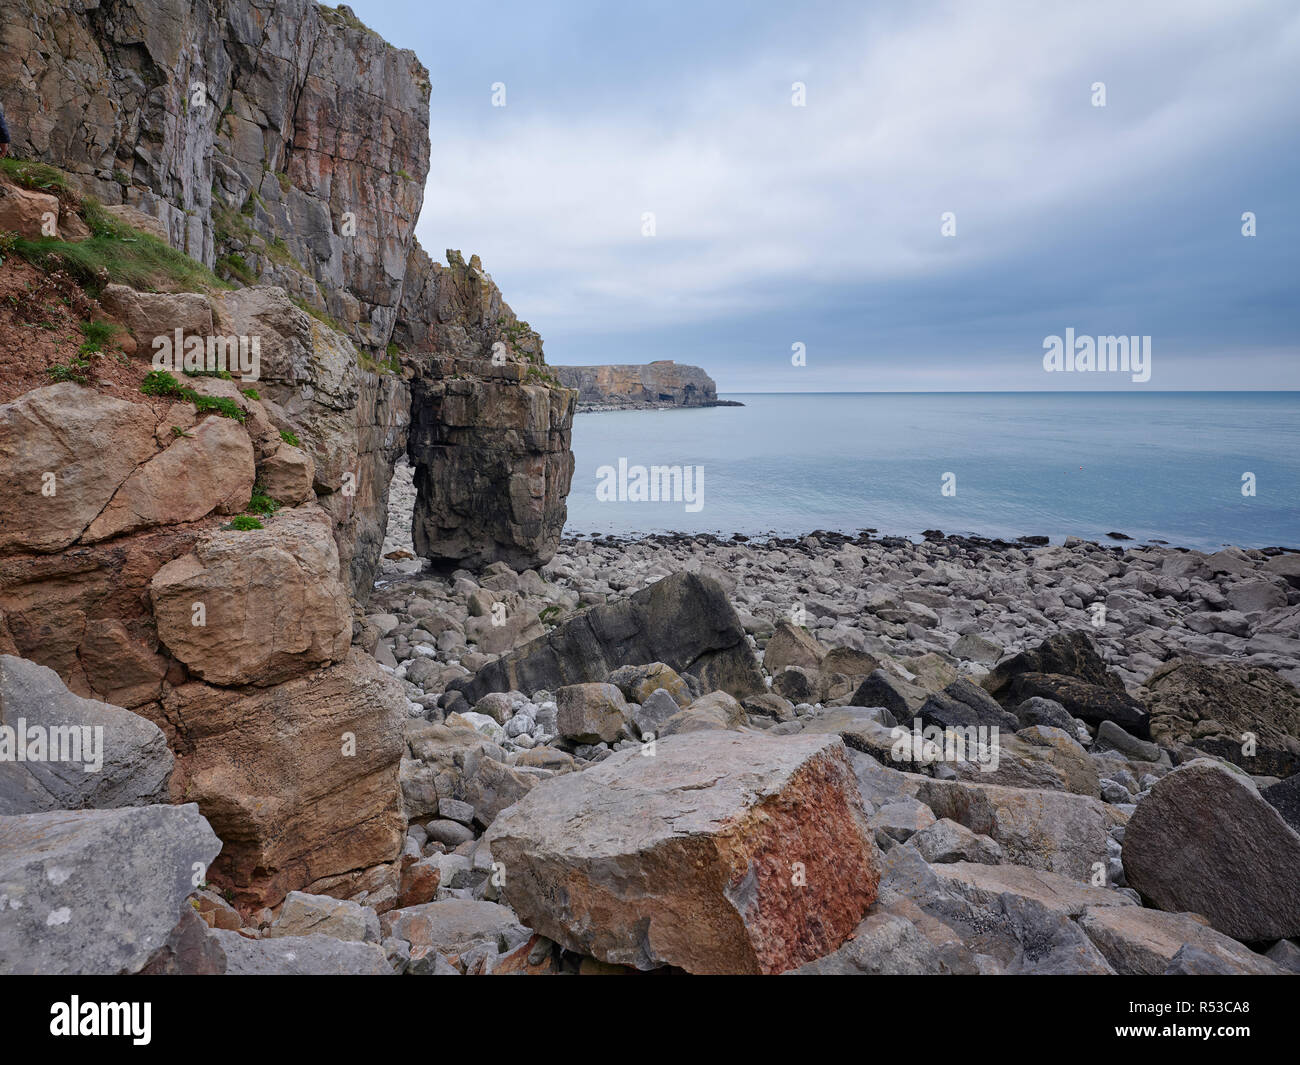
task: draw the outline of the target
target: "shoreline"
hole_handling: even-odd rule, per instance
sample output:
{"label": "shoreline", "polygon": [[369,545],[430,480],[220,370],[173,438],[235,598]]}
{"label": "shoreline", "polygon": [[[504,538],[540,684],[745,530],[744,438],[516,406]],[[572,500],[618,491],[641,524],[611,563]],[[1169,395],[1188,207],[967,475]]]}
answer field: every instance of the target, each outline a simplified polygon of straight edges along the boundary
{"label": "shoreline", "polygon": [[[944,533],[939,530],[927,530],[918,534],[893,534],[867,528],[859,529],[856,535],[839,530],[815,529],[803,533],[787,534],[772,532],[754,534],[701,531],[659,530],[642,533],[613,533],[594,531],[574,531],[565,528],[560,543],[585,541],[609,544],[672,544],[696,541],[714,544],[749,544],[790,548],[796,547],[811,537],[835,546],[844,544],[947,543],[999,551],[1026,550],[1050,546],[1071,546],[1076,542],[1121,552],[1144,548],[1155,548],[1183,553],[1212,554],[1203,549],[1154,538],[1141,540],[1122,534],[1108,534],[1110,542],[1068,534],[1063,536],[1026,535],[1012,540],[973,533]],[[1300,554],[1300,546],[1273,545],[1250,547],[1224,542],[1217,550],[1235,548],[1244,551],[1256,551],[1268,557],[1287,554]]]}
{"label": "shoreline", "polygon": [[[587,606],[613,601],[680,570],[708,572],[723,585],[751,635],[762,635],[800,603],[809,611],[808,628],[831,644],[905,657],[934,653],[977,678],[985,666],[953,655],[962,637],[974,633],[996,645],[1001,656],[1018,653],[1059,632],[1082,629],[1092,634],[1103,656],[1131,689],[1138,689],[1163,662],[1176,657],[1248,664],[1276,671],[1300,687],[1300,551],[1282,547],[1249,550],[1230,545],[1214,552],[1157,543],[1101,543],[1071,536],[1060,543],[1025,543],[928,531],[915,538],[818,530],[801,536],[735,539],[708,533],[650,533],[639,536],[565,533],[552,560],[527,572],[532,593],[518,598],[511,609],[520,631],[493,633],[487,653],[473,645],[482,632],[457,588],[457,578],[496,583],[491,570],[439,572],[414,555],[408,526],[415,492],[407,477],[394,479],[389,529],[369,613],[381,612],[412,585],[435,589],[459,635],[438,641],[439,685],[411,696],[441,695],[450,680],[546,630],[532,626],[538,616],[556,624]],[[1105,623],[1094,625],[1100,605]]]}

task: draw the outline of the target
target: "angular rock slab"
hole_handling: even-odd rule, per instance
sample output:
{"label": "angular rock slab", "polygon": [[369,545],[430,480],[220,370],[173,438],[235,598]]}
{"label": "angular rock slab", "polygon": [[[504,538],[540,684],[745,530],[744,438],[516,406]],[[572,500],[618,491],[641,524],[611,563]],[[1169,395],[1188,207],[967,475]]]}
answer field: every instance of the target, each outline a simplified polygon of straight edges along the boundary
{"label": "angular rock slab", "polygon": [[178,754],[171,784],[173,797],[194,799],[226,844],[212,881],[234,889],[238,903],[256,907],[277,905],[290,890],[305,889],[317,880],[392,861],[400,855],[405,827],[398,776],[403,746],[404,699],[399,685],[359,648],[353,648],[341,663],[272,688],[223,689],[194,681],[168,690],[159,720]]}
{"label": "angular rock slab", "polygon": [[1111,907],[1096,909],[1089,907],[1078,923],[1119,975],[1159,975],[1165,972],[1182,949],[1189,946],[1208,953],[1226,967],[1247,975],[1282,975],[1281,967],[1232,939],[1202,924],[1197,915],[1168,913],[1139,907]]}
{"label": "angular rock slab", "polygon": [[[46,810],[132,806],[166,802],[174,759],[161,730],[147,719],[129,711],[70,693],[54,671],[22,658],[2,654],[0,658],[0,725],[13,729],[16,743],[20,720],[28,732],[37,727],[48,738],[57,730],[75,730],[82,761],[0,761],[0,815],[32,813]],[[103,761],[98,771],[86,772],[94,754]],[[101,729],[99,751],[93,730]]]}
{"label": "angular rock slab", "polygon": [[1136,809],[1125,831],[1122,855],[1127,883],[1164,911],[1202,913],[1219,932],[1243,941],[1275,940],[1300,936],[1300,836],[1255,789],[1246,777],[1207,760],[1199,759],[1181,766],[1161,779]]}
{"label": "angular rock slab", "polygon": [[841,741],[831,736],[781,737],[719,731],[698,733],[657,741],[654,755],[625,750],[582,772],[549,779],[497,819],[488,834],[494,859],[504,866],[503,894],[525,925],[574,950],[607,962],[647,969],[670,965],[695,973],[779,973],[834,951],[858,925],[877,892],[879,872],[856,784]]}
{"label": "angular rock slab", "polygon": [[738,698],[767,691],[757,661],[746,640],[743,625],[720,585],[713,579],[689,572],[680,572],[667,577],[625,599],[586,610],[548,633],[487,665],[471,678],[451,683],[450,690],[461,690],[472,705],[490,691],[557,689],[566,685],[604,680],[617,666],[662,662],[680,674],[691,673],[703,683],[705,691],[722,690]]}
{"label": "angular rock slab", "polygon": [[391,975],[393,971],[382,948],[374,944],[335,939],[325,935],[293,936],[256,940],[248,939],[233,931],[213,930],[210,934],[223,950],[227,961],[226,975]]}
{"label": "angular rock slab", "polygon": [[[214,531],[203,538],[191,553],[171,561],[154,574],[150,587],[160,641],[196,675],[214,684],[268,686],[343,658],[351,641],[350,614],[346,593],[339,579],[339,556],[326,513],[313,505],[279,512],[264,529],[247,531]],[[204,606],[204,624],[194,624],[196,603]]]}
{"label": "angular rock slab", "polygon": [[937,817],[953,819],[976,833],[990,837],[1003,849],[1003,862],[1060,874],[1082,882],[1091,879],[1096,863],[1107,861],[1106,839],[1109,828],[1123,817],[1096,798],[1069,792],[1011,787],[954,780],[929,780],[919,786],[916,797],[931,807]]}
{"label": "angular rock slab", "polygon": [[0,818],[0,974],[111,974],[139,972],[175,929],[185,900],[221,849],[221,843],[193,803],[180,806],[159,805],[111,810],[55,811]]}

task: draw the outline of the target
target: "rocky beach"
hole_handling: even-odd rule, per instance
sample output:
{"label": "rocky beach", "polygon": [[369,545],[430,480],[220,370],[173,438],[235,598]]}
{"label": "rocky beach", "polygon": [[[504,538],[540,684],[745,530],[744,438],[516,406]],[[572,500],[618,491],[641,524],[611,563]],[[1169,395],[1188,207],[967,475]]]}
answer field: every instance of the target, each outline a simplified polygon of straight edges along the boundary
{"label": "rocky beach", "polygon": [[[1155,542],[980,538],[919,529],[915,538],[817,531],[795,538],[565,535],[578,410],[719,404],[707,373],[671,363],[557,369],[475,254],[432,258],[414,237],[430,162],[430,73],[341,8],[300,0],[82,5],[0,0],[9,47],[0,54],[16,157],[0,164],[0,335],[9,367],[0,397],[0,654],[0,975],[778,975],[1300,974],[1300,552],[1293,546],[1201,552]],[[211,361],[241,350],[257,363]]]}

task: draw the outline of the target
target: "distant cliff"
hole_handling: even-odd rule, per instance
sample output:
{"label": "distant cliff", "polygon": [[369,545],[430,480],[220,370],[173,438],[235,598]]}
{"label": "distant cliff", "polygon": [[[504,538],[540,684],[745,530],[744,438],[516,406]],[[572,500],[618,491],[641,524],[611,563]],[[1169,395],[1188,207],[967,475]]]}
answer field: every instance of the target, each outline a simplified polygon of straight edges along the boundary
{"label": "distant cliff", "polygon": [[677,364],[671,360],[662,360],[640,365],[551,366],[562,385],[579,391],[578,408],[621,409],[643,407],[739,405],[717,399],[716,384],[702,368]]}

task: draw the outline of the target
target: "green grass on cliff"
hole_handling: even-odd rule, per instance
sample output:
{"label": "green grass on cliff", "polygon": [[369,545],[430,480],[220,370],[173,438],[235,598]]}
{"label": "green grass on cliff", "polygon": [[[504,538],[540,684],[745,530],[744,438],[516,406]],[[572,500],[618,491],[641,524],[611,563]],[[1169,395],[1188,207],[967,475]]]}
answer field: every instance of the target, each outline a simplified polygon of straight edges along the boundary
{"label": "green grass on cliff", "polygon": [[33,240],[20,237],[14,241],[13,252],[44,271],[66,270],[94,295],[110,283],[120,283],[141,290],[203,291],[227,286],[203,265],[154,236],[135,229],[106,213],[95,198],[86,197],[81,200],[81,214],[93,234],[87,240],[72,242],[51,238]]}
{"label": "green grass on cliff", "polygon": [[42,163],[8,157],[0,161],[0,172],[20,187],[57,196],[62,201],[74,202],[78,199],[76,191],[69,183],[65,174],[56,168]]}
{"label": "green grass on cliff", "polygon": [[244,423],[248,413],[230,398],[203,395],[190,388],[181,385],[171,373],[161,370],[152,370],[146,376],[139,390],[146,395],[171,397],[192,403],[200,416],[209,413],[214,413]]}

